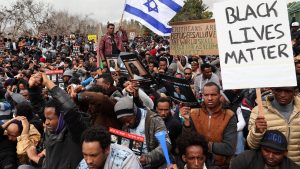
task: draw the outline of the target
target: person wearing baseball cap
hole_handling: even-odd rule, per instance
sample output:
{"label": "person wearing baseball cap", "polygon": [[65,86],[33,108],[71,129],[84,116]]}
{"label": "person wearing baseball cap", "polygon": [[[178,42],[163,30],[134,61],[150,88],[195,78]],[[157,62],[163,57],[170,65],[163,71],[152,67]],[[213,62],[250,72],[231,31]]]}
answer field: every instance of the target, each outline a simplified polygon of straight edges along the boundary
{"label": "person wearing baseball cap", "polygon": [[232,161],[230,169],[300,169],[300,167],[294,162],[286,156],[288,151],[287,146],[288,148],[288,143],[286,137],[280,131],[276,130],[267,130],[264,135],[260,143],[260,149],[256,150],[250,150],[240,154]]}

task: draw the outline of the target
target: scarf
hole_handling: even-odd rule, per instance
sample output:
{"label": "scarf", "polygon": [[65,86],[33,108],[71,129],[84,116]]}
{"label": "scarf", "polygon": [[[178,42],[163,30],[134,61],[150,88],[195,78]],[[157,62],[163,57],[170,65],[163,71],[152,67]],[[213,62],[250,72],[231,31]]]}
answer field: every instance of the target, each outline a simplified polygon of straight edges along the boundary
{"label": "scarf", "polygon": [[59,134],[63,129],[65,125],[65,123],[63,117],[63,113],[60,113],[58,121],[58,125],[56,129],[55,134]]}

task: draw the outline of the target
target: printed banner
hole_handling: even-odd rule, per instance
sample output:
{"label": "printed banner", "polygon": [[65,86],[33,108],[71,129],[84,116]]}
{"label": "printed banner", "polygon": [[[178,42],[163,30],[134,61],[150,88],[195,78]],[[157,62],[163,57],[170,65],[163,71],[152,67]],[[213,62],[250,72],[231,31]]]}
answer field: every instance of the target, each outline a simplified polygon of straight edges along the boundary
{"label": "printed banner", "polygon": [[123,131],[113,128],[109,128],[109,132],[111,133],[111,139],[112,143],[116,143],[127,147],[133,151],[137,156],[141,156],[142,152],[142,150],[144,142],[144,137],[133,134]]}
{"label": "printed banner", "polygon": [[52,81],[58,86],[63,89],[64,89],[64,85],[62,76],[63,76],[64,71],[62,70],[48,70],[50,71],[46,71],[46,74],[51,81]]}

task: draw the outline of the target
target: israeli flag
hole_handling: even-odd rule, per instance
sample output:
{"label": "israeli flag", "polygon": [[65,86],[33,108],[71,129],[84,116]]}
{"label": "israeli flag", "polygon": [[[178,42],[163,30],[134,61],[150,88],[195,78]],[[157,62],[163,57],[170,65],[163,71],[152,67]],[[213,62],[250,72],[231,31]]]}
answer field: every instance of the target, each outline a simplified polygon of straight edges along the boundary
{"label": "israeli flag", "polygon": [[151,30],[155,33],[162,36],[170,36],[171,32],[171,28],[167,23],[175,16],[177,12],[179,12],[184,4],[183,0],[126,0],[124,12],[124,16],[138,21],[145,26]]}

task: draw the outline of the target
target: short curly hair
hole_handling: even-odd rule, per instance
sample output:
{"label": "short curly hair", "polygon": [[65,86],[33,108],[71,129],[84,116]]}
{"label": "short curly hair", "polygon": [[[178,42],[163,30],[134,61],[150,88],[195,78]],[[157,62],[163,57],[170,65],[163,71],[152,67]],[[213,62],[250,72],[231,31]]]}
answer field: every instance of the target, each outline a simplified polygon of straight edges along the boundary
{"label": "short curly hair", "polygon": [[195,132],[191,132],[187,133],[182,133],[182,135],[178,138],[176,142],[178,147],[180,156],[185,155],[186,155],[186,151],[188,147],[196,145],[199,146],[201,146],[204,154],[206,156],[208,156],[208,144],[204,137],[204,136],[201,135]]}
{"label": "short curly hair", "polygon": [[86,142],[92,142],[96,141],[99,142],[100,145],[103,150],[107,148],[111,143],[111,136],[107,129],[102,126],[93,126],[93,127],[86,129],[82,135],[81,139],[81,143]]}

